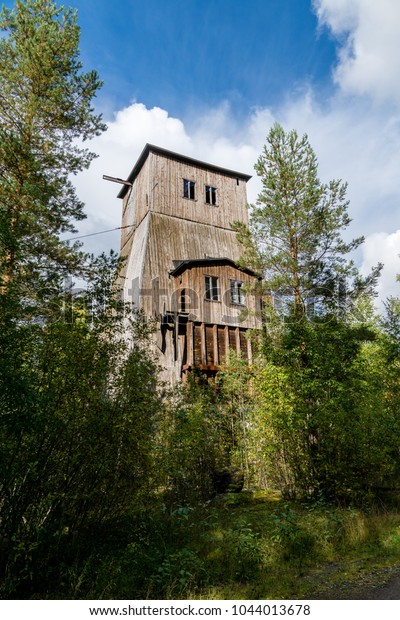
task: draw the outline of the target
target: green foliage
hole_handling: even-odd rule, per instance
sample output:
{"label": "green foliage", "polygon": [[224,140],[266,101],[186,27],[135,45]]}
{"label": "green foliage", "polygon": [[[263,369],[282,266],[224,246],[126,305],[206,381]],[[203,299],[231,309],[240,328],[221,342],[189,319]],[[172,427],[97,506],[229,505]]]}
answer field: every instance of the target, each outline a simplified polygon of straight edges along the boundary
{"label": "green foliage", "polygon": [[[370,332],[370,342],[363,340],[367,332],[333,319],[327,323],[307,323],[286,331],[280,350],[275,350],[274,360],[264,362],[256,381],[260,396],[259,424],[265,429],[264,454],[269,465],[270,481],[290,497],[296,494],[318,497],[321,493],[327,498],[348,502],[361,501],[377,490],[396,468],[397,454],[393,449],[398,426],[397,417],[389,411],[382,392],[382,374],[381,349]],[[304,350],[297,345],[300,339]]]}
{"label": "green foliage", "polygon": [[179,598],[187,592],[191,585],[198,581],[203,570],[202,564],[196,553],[185,547],[170,553],[166,556],[158,567],[152,581],[152,589],[170,598]]}
{"label": "green foliage", "polygon": [[74,230],[73,221],[84,219],[83,206],[77,196],[71,181],[71,175],[87,168],[95,155],[78,144],[105,130],[100,117],[94,113],[91,103],[101,84],[95,71],[83,73],[79,53],[79,29],[74,11],[60,7],[48,0],[17,0],[14,9],[2,8],[0,15],[0,30],[4,33],[0,39],[0,180],[0,285],[9,302],[13,294],[20,311],[26,310],[27,300],[36,299],[60,276],[60,268],[67,268],[78,273],[82,266],[83,258],[76,246],[69,247],[59,240],[59,233]]}
{"label": "green foliage", "polygon": [[[380,272],[381,266],[374,269],[371,275],[363,280],[347,257],[348,253],[358,247],[363,241],[362,237],[345,244],[341,235],[350,223],[346,193],[347,186],[338,179],[324,185],[318,177],[318,169],[316,157],[306,135],[300,138],[295,130],[286,133],[280,125],[274,124],[267,137],[267,142],[254,168],[262,182],[262,188],[255,206],[251,207],[249,228],[236,222],[236,229],[244,250],[242,261],[244,265],[250,266],[263,276],[263,289],[268,301],[274,300],[280,315],[290,315],[294,307],[294,317],[299,318],[320,307],[340,307],[359,290],[370,290]],[[348,277],[355,277],[353,291],[348,290]]]}
{"label": "green foliage", "polygon": [[349,502],[365,499],[395,470],[395,459],[392,437],[398,425],[385,405],[381,387],[376,380],[378,370],[367,355],[374,351],[373,360],[379,365],[379,345],[373,343],[377,340],[378,326],[373,314],[371,301],[380,265],[367,278],[361,278],[348,256],[362,241],[362,237],[345,244],[341,233],[350,223],[345,185],[338,181],[322,184],[317,175],[317,160],[306,136],[299,138],[295,130],[287,133],[276,124],[267,136],[267,143],[255,167],[263,185],[257,204],[250,212],[250,227],[236,226],[244,251],[242,260],[263,274],[264,310],[264,330],[261,350],[263,358],[255,372],[254,388],[257,395],[257,406],[249,424],[251,442],[258,441],[265,464],[263,471],[265,483],[277,487],[290,498],[297,495]]}
{"label": "green foliage", "polygon": [[252,375],[247,362],[238,356],[230,354],[215,383],[209,383],[200,375],[192,374],[185,385],[180,388],[166,403],[166,413],[160,423],[160,433],[158,445],[160,469],[163,474],[161,488],[168,490],[169,498],[180,505],[191,504],[199,500],[206,500],[218,493],[227,480],[231,479],[231,487],[243,485],[243,477],[246,485],[250,484],[254,476],[248,433],[248,421],[254,406],[251,384]]}
{"label": "green foliage", "polygon": [[273,516],[274,524],[272,540],[279,545],[279,550],[284,561],[290,561],[294,564],[302,565],[305,561],[309,560],[314,556],[316,540],[315,534],[313,534],[301,525],[298,513],[292,509],[289,505],[285,504],[280,510],[276,511]]}
{"label": "green foliage", "polygon": [[[338,181],[323,185],[317,177],[317,162],[307,138],[274,126],[256,168],[264,187],[252,212],[250,229],[236,225],[244,250],[243,261],[265,277],[256,284],[264,297],[264,328],[254,366],[231,354],[213,385],[194,372],[187,383],[160,402],[156,369],[149,340],[152,326],[118,302],[114,286],[118,257],[87,258],[59,241],[58,233],[73,229],[72,219],[83,218],[82,206],[70,184],[70,175],[88,166],[94,155],[77,144],[103,130],[101,119],[92,112],[91,101],[100,85],[96,73],[83,73],[78,51],[79,33],[74,13],[47,0],[23,0],[12,11],[2,8],[0,25],[6,35],[0,40],[0,122],[0,351],[0,576],[2,597],[105,598],[188,598],[217,592],[219,597],[268,598],[297,596],[298,578],[320,562],[341,561],[344,553],[375,547],[398,554],[398,516],[389,524],[347,506],[395,495],[400,475],[399,432],[399,315],[399,300],[390,300],[385,318],[379,323],[372,310],[372,292],[380,266],[363,280],[347,256],[363,239],[345,243],[340,236],[349,223],[345,185]],[[246,492],[216,496],[218,479],[234,470],[245,473]],[[89,289],[78,297],[62,286],[62,274],[85,271]],[[254,496],[250,488],[280,489],[284,504],[274,494]],[[307,498],[307,503],[288,501],[296,497]]]}
{"label": "green foliage", "polygon": [[213,479],[216,472],[229,465],[230,461],[229,455],[232,441],[230,423],[220,410],[218,403],[218,395],[215,387],[201,381],[200,377],[193,375],[177,394],[173,396],[167,405],[166,412],[160,426],[160,437],[158,445],[160,464],[160,476],[162,476],[162,488],[167,489],[170,500],[180,505],[208,499],[214,495]]}
{"label": "green foliage", "polygon": [[[97,565],[91,562],[82,574],[77,573],[75,595],[81,598],[134,599],[259,598],[314,598],[321,590],[327,594],[324,587],[335,579],[339,585],[341,580],[349,580],[352,567],[357,568],[352,578],[358,580],[364,570],[397,563],[399,547],[399,513],[393,510],[363,512],[356,509],[334,507],[321,501],[312,503],[287,502],[253,495],[245,505],[233,504],[220,497],[204,505],[191,509],[183,506],[170,512],[155,504],[147,512],[138,513],[120,537],[107,547],[102,547],[96,558]],[[334,596],[340,597],[340,591],[335,589]]]}
{"label": "green foliage", "polygon": [[[59,587],[63,574],[79,552],[83,560],[88,557],[100,531],[108,527],[115,527],[131,513],[142,496],[148,493],[152,466],[152,437],[159,404],[156,388],[156,368],[148,353],[148,328],[137,315],[132,324],[134,347],[130,350],[126,338],[128,315],[118,311],[112,296],[107,306],[97,306],[99,312],[89,315],[89,309],[96,305],[96,290],[106,290],[107,281],[94,279],[86,297],[65,299],[66,306],[71,305],[68,312],[40,325],[22,325],[1,335],[1,343],[6,350],[19,343],[18,353],[12,363],[2,362],[0,378],[0,473],[2,502],[0,506],[2,529],[0,573],[3,579],[2,596],[26,596],[36,591]],[[9,380],[12,373],[16,375],[11,387]]]}
{"label": "green foliage", "polygon": [[250,443],[249,425],[254,407],[254,396],[252,388],[253,374],[247,360],[230,351],[224,365],[218,374],[218,406],[225,423],[226,428],[230,430],[230,463],[244,471],[245,475],[245,487],[253,483],[254,475],[252,447]]}
{"label": "green foliage", "polygon": [[225,533],[223,540],[223,545],[225,553],[225,558],[227,572],[231,579],[248,581],[254,579],[258,574],[262,564],[262,553],[260,547],[260,538],[259,533],[254,530],[252,524],[243,519],[233,524],[232,528]]}

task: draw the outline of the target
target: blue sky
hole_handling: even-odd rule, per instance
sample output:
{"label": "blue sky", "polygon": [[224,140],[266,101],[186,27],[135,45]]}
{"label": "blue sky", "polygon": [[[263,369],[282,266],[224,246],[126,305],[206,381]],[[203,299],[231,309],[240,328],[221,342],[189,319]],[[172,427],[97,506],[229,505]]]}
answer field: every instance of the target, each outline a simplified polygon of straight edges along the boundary
{"label": "blue sky", "polygon": [[[396,277],[400,267],[400,0],[215,0],[119,0],[113,4],[108,0],[70,0],[65,2],[77,8],[81,32],[81,54],[85,69],[97,69],[105,84],[95,103],[108,123],[108,131],[89,145],[99,156],[88,171],[74,179],[79,195],[86,204],[88,219],[79,224],[79,234],[85,235],[120,226],[121,204],[116,197],[120,187],[102,180],[103,174],[122,177],[127,176],[147,141],[205,161],[251,174],[270,128],[275,121],[308,136],[318,158],[320,177],[324,182],[337,177],[348,182],[349,213],[353,220],[346,238],[364,235],[366,242],[355,258],[364,274],[379,261],[386,263],[379,287],[380,298],[399,293]],[[85,248],[94,252],[120,247],[117,232],[85,238]],[[255,202],[260,186],[259,179],[254,176],[248,184],[248,202]]]}
{"label": "blue sky", "polygon": [[168,110],[171,115],[183,118],[191,117],[193,110],[217,106],[222,100],[230,100],[234,114],[240,117],[247,114],[252,107],[264,105],[278,105],[283,98],[308,84],[324,90],[331,88],[330,72],[336,57],[335,43],[326,28],[318,29],[317,18],[308,0],[121,0],[113,6],[107,0],[74,0],[82,30],[81,49],[86,63],[98,70],[106,83],[100,100],[117,108],[134,99],[151,107],[156,105]]}
{"label": "blue sky", "polygon": [[[74,0],[82,30],[81,47],[83,60],[88,68],[96,68],[105,82],[97,103],[109,124],[109,131],[92,146],[101,155],[88,173],[77,180],[77,186],[88,206],[89,219],[79,229],[84,234],[120,225],[120,206],[114,185],[106,186],[100,180],[103,173],[119,176],[127,175],[147,141],[210,162],[251,173],[271,125],[278,120],[285,128],[308,134],[319,161],[322,181],[339,178],[349,182],[350,215],[354,220],[346,236],[366,235],[366,242],[355,258],[364,273],[380,260],[386,264],[379,291],[381,297],[397,293],[396,274],[400,272],[400,92],[400,1],[394,0],[272,0],[120,0],[114,5],[105,0]],[[86,239],[88,248],[95,251],[118,245],[118,232]],[[260,187],[259,180],[254,177],[248,184],[249,202],[255,202]]]}

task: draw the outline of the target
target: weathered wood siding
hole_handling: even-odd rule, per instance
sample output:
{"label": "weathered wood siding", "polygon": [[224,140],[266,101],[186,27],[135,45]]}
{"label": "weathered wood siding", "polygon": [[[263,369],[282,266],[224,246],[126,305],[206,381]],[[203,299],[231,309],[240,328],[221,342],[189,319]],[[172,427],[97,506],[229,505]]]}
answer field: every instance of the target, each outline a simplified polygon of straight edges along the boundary
{"label": "weathered wood siding", "polygon": [[[188,311],[193,320],[212,324],[235,325],[248,328],[256,328],[260,326],[259,321],[260,300],[252,293],[244,294],[244,304],[232,303],[230,285],[231,280],[238,281],[250,287],[254,284],[254,277],[230,265],[219,264],[196,267],[189,267],[181,274],[175,278],[175,289],[179,291],[184,289],[188,298]],[[206,300],[205,295],[205,276],[218,277],[219,295],[219,301]]]}
{"label": "weathered wood siding", "polygon": [[[158,154],[150,152],[149,156],[134,181],[133,186],[126,194],[123,204],[123,225],[135,224],[137,227],[148,211],[206,224],[216,227],[231,229],[231,222],[238,220],[247,222],[248,217],[246,205],[246,183],[244,179],[211,171],[198,166],[189,165]],[[183,197],[183,179],[195,181],[195,200]],[[207,204],[205,198],[205,186],[211,186],[217,188],[217,205]],[[121,236],[121,250],[125,249],[126,244],[131,235],[130,230],[124,230]]]}
{"label": "weathered wood siding", "polygon": [[238,327],[209,325],[202,323],[195,323],[189,332],[186,339],[187,343],[187,350],[192,352],[185,357],[185,361],[182,365],[182,370],[186,371],[196,367],[203,370],[217,371],[227,361],[227,353],[231,351],[247,360],[251,360],[252,350],[251,342],[246,336],[248,330]]}
{"label": "weathered wood siding", "polygon": [[[149,175],[149,162],[145,161],[140,173],[134,181],[132,188],[129,189],[123,201],[121,240],[121,245],[120,250],[121,256],[129,256],[131,249],[135,231],[142,221],[144,217],[149,210],[147,206],[148,201],[149,187],[150,182]],[[123,228],[128,226],[130,228]]]}
{"label": "weathered wood siding", "polygon": [[[242,179],[213,172],[200,167],[196,167],[152,153],[149,156],[149,164],[153,181],[149,204],[150,210],[162,214],[180,218],[217,227],[230,229],[232,222],[238,220],[247,222],[246,193],[246,182]],[[195,200],[183,197],[183,179],[195,181]],[[205,186],[215,187],[217,191],[217,205],[206,204]]]}
{"label": "weathered wood siding", "polygon": [[[161,363],[165,369],[164,377],[173,383],[180,378],[183,369],[197,365],[213,369],[224,362],[229,347],[247,358],[252,354],[245,333],[246,329],[259,327],[259,320],[256,316],[259,303],[254,295],[246,294],[244,305],[232,303],[230,295],[230,279],[251,285],[255,278],[228,263],[189,266],[175,277],[171,274],[178,261],[201,259],[208,257],[227,258],[235,262],[240,258],[241,250],[230,224],[236,220],[247,222],[246,187],[245,175],[237,176],[229,171],[208,169],[206,164],[187,162],[168,153],[158,153],[150,150],[132,179],[133,185],[124,193],[121,239],[121,255],[128,257],[120,275],[125,299],[132,301],[149,316],[161,319],[167,312],[176,313],[183,308],[189,317],[184,325],[161,323],[156,339]],[[218,301],[205,300],[205,275],[218,278],[220,297]],[[183,179],[195,182],[195,199],[184,198]],[[216,188],[217,205],[206,203],[206,186]],[[248,316],[242,315],[245,309],[249,310]]]}

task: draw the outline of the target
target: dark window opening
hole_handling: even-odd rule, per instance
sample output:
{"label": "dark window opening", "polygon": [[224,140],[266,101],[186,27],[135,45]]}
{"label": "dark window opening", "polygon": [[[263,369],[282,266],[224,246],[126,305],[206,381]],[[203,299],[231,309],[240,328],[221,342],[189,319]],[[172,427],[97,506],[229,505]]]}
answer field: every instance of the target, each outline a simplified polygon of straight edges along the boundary
{"label": "dark window opening", "polygon": [[211,301],[219,301],[219,297],[218,278],[213,276],[205,276],[205,299]]}
{"label": "dark window opening", "polygon": [[196,182],[185,179],[183,179],[183,196],[184,198],[194,200],[195,198],[195,183]]}
{"label": "dark window opening", "polygon": [[230,293],[231,303],[234,304],[244,305],[245,303],[245,298],[243,290],[243,283],[239,281],[231,280],[230,281]]}
{"label": "dark window opening", "polygon": [[185,289],[182,289],[180,293],[179,302],[179,312],[185,312],[186,310],[186,298]]}
{"label": "dark window opening", "polygon": [[205,200],[206,204],[215,205],[217,204],[217,190],[215,187],[209,186],[205,186]]}

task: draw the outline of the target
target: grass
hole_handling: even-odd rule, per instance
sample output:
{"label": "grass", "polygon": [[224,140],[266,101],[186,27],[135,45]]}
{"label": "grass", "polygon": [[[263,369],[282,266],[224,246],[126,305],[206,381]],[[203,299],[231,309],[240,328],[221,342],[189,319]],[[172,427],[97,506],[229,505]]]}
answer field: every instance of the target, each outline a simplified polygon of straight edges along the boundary
{"label": "grass", "polygon": [[358,590],[390,576],[400,562],[400,513],[395,509],[371,509],[364,511],[358,509],[333,507],[322,503],[314,504],[282,501],[279,496],[269,493],[243,493],[236,495],[225,495],[182,516],[176,513],[172,517],[170,523],[172,539],[166,538],[166,551],[156,587],[150,588],[149,594],[172,598],[238,599],[274,599],[349,598],[349,592]]}
{"label": "grass", "polygon": [[239,494],[227,494],[200,505],[169,508],[157,502],[126,522],[110,537],[94,534],[96,551],[72,564],[64,564],[52,590],[36,591],[36,596],[42,598],[106,599],[112,600],[175,599],[296,599],[363,598],[362,591],[386,581],[400,569],[400,511],[397,507],[360,509],[335,507],[327,504],[284,501],[275,493],[243,491]]}

